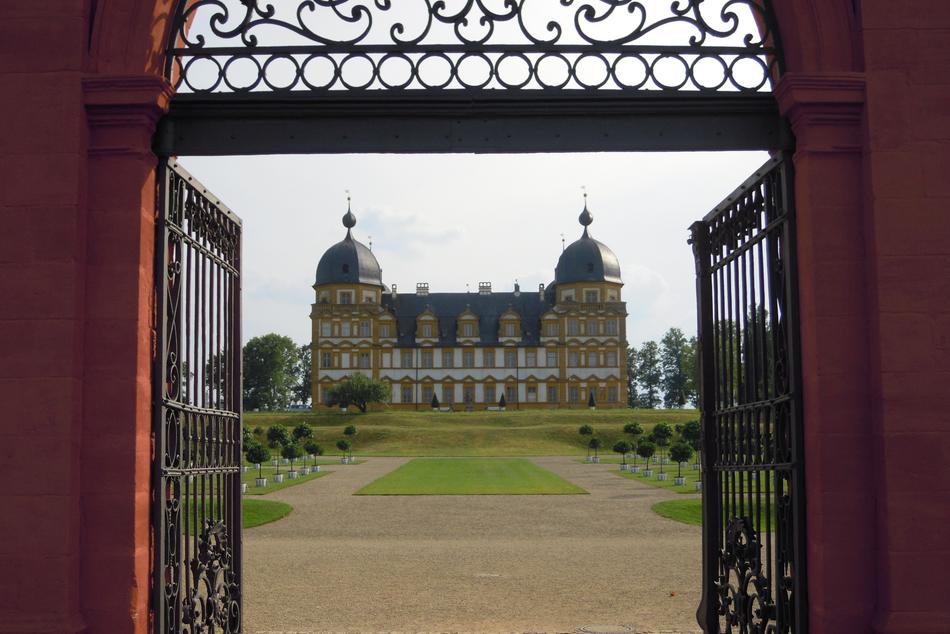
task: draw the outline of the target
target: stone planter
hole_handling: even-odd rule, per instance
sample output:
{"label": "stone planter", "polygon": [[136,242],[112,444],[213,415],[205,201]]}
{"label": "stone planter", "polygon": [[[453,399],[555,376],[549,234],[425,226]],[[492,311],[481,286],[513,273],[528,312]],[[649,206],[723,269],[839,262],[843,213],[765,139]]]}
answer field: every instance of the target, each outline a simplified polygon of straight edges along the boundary
{"label": "stone planter", "polygon": [[596,456],[592,458],[592,462],[595,463],[600,463],[600,458],[597,456]]}
{"label": "stone planter", "polygon": [[656,479],[659,481],[665,481],[669,478],[667,473],[659,473],[657,474],[656,475]]}
{"label": "stone planter", "polygon": [[628,465],[622,463],[620,466],[620,471],[628,471]]}
{"label": "stone planter", "polygon": [[247,492],[248,484],[246,483],[242,483],[241,488],[242,494],[246,494]]}
{"label": "stone planter", "polygon": [[641,469],[642,468],[638,465],[631,465],[630,468],[630,472],[636,474],[640,473]]}
{"label": "stone planter", "polygon": [[642,473],[644,477],[649,478],[653,476],[653,470],[648,468],[644,469]]}
{"label": "stone planter", "polygon": [[282,483],[284,478],[284,474],[274,474],[273,479],[274,483]]}
{"label": "stone planter", "polygon": [[591,463],[593,462],[592,457],[593,456],[587,456],[585,459],[586,462]]}
{"label": "stone planter", "polygon": [[287,476],[289,480],[297,479],[298,475],[298,472],[294,470],[291,470],[287,472]]}
{"label": "stone planter", "polygon": [[680,476],[674,478],[675,485],[680,486],[684,486],[686,481],[686,477]]}
{"label": "stone planter", "polygon": [[348,410],[348,408],[346,407],[341,407],[340,410],[342,414],[346,414]]}
{"label": "stone planter", "polygon": [[259,470],[261,465],[259,464],[261,463],[254,463],[253,466],[255,470]]}
{"label": "stone planter", "polygon": [[275,466],[279,466],[280,462],[278,459],[272,459],[271,461],[271,465],[277,467]]}
{"label": "stone planter", "polygon": [[320,465],[316,465],[312,468],[312,472],[317,473],[315,472],[320,472],[321,468]]}
{"label": "stone planter", "polygon": [[702,482],[700,481],[698,481],[694,483],[696,492],[697,491],[701,491],[702,489]]}
{"label": "stone planter", "polygon": [[285,465],[289,465],[290,462],[289,459],[284,458],[283,460],[282,458],[282,464]]}
{"label": "stone planter", "polygon": [[700,467],[699,463],[695,463],[691,466],[694,471],[698,471],[700,468]]}
{"label": "stone planter", "polygon": [[341,460],[341,464],[349,464],[349,459],[346,457],[342,457]]}
{"label": "stone planter", "polygon": [[300,468],[299,472],[301,476],[306,476],[310,474],[310,469],[307,467],[304,467]]}
{"label": "stone planter", "polygon": [[255,486],[259,488],[264,487],[266,487],[267,483],[267,478],[256,478],[255,481]]}
{"label": "stone planter", "polygon": [[247,465],[242,465],[241,470],[242,473],[244,473],[248,472],[249,468],[249,466]]}
{"label": "stone planter", "polygon": [[670,459],[667,457],[663,457],[662,460],[662,464],[665,465],[669,465],[670,463]]}

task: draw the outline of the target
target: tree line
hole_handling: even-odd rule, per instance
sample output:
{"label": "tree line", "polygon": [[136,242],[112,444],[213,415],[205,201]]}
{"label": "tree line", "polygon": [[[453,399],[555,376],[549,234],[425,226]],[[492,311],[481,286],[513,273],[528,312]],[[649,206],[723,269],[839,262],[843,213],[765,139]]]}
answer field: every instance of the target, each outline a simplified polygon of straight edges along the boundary
{"label": "tree line", "polygon": [[697,340],[695,336],[687,338],[683,331],[677,328],[670,328],[658,342],[650,340],[644,343],[638,348],[631,346],[627,348],[627,402],[629,407],[654,409],[661,407],[668,409],[697,406],[698,391]]}

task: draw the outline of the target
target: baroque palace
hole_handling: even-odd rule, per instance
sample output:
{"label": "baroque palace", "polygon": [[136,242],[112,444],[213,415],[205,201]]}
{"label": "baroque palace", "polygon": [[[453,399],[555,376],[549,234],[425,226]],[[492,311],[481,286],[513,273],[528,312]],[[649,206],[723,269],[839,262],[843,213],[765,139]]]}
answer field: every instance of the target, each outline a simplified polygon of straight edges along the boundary
{"label": "baroque palace", "polygon": [[430,293],[428,283],[417,283],[414,293],[398,293],[395,283],[389,289],[382,281],[380,265],[371,250],[351,235],[357,219],[349,209],[342,219],[347,235],[324,253],[318,264],[314,287],[317,301],[312,305],[312,407],[323,405],[330,387],[358,371],[391,385],[391,407],[398,409],[427,409],[436,396],[441,407],[470,410],[497,407],[503,394],[508,409],[587,407],[592,393],[597,407],[624,407],[626,403],[626,305],[621,299],[622,283],[618,259],[607,246],[591,237],[589,228],[594,219],[586,204],[578,220],[584,228],[581,238],[564,248],[556,266],[554,282],[530,292],[522,292],[516,282],[513,292],[495,292],[488,282],[479,283],[477,292]]}

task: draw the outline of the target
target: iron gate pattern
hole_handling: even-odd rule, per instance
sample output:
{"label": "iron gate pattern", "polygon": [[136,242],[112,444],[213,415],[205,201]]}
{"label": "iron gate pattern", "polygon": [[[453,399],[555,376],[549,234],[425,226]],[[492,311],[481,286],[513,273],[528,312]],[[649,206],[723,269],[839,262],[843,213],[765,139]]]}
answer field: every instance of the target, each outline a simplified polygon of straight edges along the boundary
{"label": "iron gate pattern", "polygon": [[704,462],[703,495],[704,597],[697,616],[705,632],[800,634],[807,629],[804,535],[804,500],[794,224],[791,163],[780,156],[769,161],[739,189],[691,229],[697,271],[701,380],[701,402]]}
{"label": "iron gate pattern", "polygon": [[154,407],[155,471],[153,478],[153,538],[155,545],[153,604],[156,633],[166,634],[233,633],[241,631],[241,406],[240,279],[241,221],[171,159],[160,168],[160,201],[157,228],[156,304],[158,341],[155,368],[155,403]]}
{"label": "iron gate pattern", "polygon": [[697,94],[723,92],[746,93],[769,91],[782,65],[775,21],[766,0],[398,0],[181,0],[176,12],[168,48],[166,73],[179,95],[223,93],[293,94],[454,90],[575,92],[579,90]]}

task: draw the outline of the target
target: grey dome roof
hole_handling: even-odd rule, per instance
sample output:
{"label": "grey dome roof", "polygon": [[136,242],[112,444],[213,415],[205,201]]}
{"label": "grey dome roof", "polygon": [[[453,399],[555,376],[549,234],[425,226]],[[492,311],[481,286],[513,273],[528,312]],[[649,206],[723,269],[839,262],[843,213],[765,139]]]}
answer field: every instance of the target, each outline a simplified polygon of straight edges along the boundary
{"label": "grey dome roof", "polygon": [[344,239],[330,247],[322,256],[317,267],[315,285],[319,285],[335,283],[356,283],[383,286],[381,275],[381,268],[377,260],[369,248],[352,237],[351,229],[356,223],[355,217],[349,209],[347,213],[343,218],[343,223],[347,228],[347,233]]}
{"label": "grey dome roof", "polygon": [[590,237],[588,227],[593,221],[593,217],[588,210],[586,204],[579,218],[579,222],[585,227],[581,238],[569,245],[562,253],[558,261],[555,273],[555,283],[559,284],[579,282],[608,282],[622,284],[619,262],[613,251],[604,244]]}

